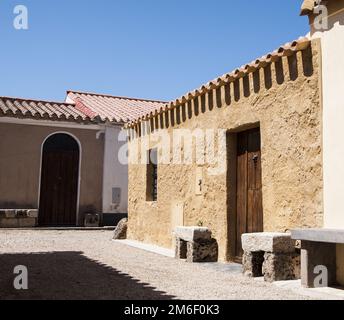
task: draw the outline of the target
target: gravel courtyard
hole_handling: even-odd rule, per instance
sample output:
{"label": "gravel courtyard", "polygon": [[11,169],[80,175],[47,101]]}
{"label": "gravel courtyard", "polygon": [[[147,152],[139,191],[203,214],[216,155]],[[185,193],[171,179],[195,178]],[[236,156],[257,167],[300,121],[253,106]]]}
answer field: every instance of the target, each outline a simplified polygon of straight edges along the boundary
{"label": "gravel courtyard", "polygon": [[[244,278],[237,269],[232,272],[224,270],[226,266],[189,264],[185,262],[143,251],[112,241],[112,231],[32,231],[0,230],[0,299],[114,299],[118,300],[129,299],[159,300],[164,299],[301,299],[308,298],[260,281]],[[29,291],[17,291],[13,289],[13,270],[16,265],[23,265],[28,267],[29,275]]]}

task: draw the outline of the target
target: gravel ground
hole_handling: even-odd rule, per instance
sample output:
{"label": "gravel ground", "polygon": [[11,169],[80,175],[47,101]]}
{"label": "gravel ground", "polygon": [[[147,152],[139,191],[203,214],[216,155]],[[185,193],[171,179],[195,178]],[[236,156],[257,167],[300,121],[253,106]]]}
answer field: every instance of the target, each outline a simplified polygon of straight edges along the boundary
{"label": "gravel ground", "polygon": [[[286,299],[291,300],[308,298],[260,281],[245,278],[233,267],[219,264],[207,265],[192,264],[132,248],[116,242],[111,241],[112,231],[32,231],[0,230],[0,299],[92,299],[121,300],[125,299],[142,300],[181,299],[199,300],[218,299],[250,299],[267,300]],[[29,291],[17,291],[13,289],[13,268],[18,265],[24,265],[28,267],[29,275]]]}

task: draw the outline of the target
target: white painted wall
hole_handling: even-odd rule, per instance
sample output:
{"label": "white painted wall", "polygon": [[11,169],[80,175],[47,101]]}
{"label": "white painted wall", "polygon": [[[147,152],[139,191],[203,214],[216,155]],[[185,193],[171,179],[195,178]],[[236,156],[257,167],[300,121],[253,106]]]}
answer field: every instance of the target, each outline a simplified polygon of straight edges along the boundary
{"label": "white painted wall", "polygon": [[344,13],[343,11],[329,17],[329,23],[330,29],[323,32],[316,32],[312,37],[321,37],[322,53],[323,109],[323,137],[324,159],[324,227],[337,229],[344,228]]}
{"label": "white painted wall", "polygon": [[[104,136],[104,164],[103,168],[104,172],[103,177],[103,213],[128,213],[128,166],[120,163],[118,156],[120,149],[126,142],[124,141],[120,142],[118,138],[122,130],[121,127],[106,126]],[[113,188],[120,188],[121,192],[121,198],[119,203],[113,203],[112,192]]]}

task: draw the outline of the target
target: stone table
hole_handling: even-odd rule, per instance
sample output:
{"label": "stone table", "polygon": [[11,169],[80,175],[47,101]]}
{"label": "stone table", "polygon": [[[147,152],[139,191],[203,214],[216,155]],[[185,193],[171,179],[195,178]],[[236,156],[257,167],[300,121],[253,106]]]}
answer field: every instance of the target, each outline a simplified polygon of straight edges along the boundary
{"label": "stone table", "polygon": [[336,252],[337,244],[344,244],[344,230],[326,229],[297,229],[292,231],[292,238],[296,240],[301,240],[301,275],[302,285],[308,288],[312,288],[316,287],[315,280],[319,273],[316,269],[318,267],[325,267],[327,274],[327,283],[322,286],[329,286],[336,285],[337,279],[337,261]]}

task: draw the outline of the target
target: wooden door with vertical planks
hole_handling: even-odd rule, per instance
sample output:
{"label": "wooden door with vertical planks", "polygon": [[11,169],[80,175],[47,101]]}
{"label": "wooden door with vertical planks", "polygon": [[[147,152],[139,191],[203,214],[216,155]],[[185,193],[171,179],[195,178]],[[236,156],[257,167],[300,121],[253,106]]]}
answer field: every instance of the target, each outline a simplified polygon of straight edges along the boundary
{"label": "wooden door with vertical planks", "polygon": [[237,195],[236,236],[236,257],[240,259],[243,253],[241,238],[242,234],[247,233],[263,232],[263,216],[262,193],[262,181],[261,158],[261,142],[260,129],[259,128],[246,131],[238,134],[237,144]]}
{"label": "wooden door with vertical planks", "polygon": [[76,226],[77,203],[78,191],[79,167],[79,147],[76,141],[71,137],[65,134],[57,134],[48,139],[44,145],[42,158],[41,181],[40,203],[39,210],[39,226]]}

